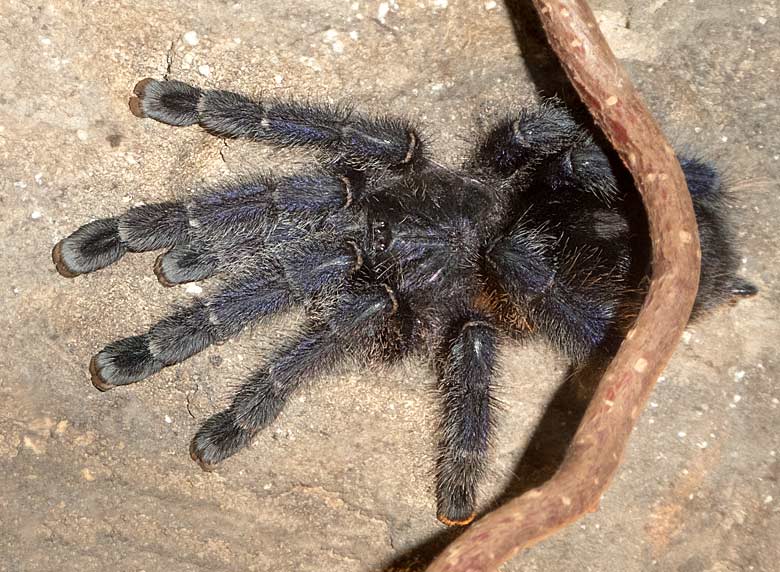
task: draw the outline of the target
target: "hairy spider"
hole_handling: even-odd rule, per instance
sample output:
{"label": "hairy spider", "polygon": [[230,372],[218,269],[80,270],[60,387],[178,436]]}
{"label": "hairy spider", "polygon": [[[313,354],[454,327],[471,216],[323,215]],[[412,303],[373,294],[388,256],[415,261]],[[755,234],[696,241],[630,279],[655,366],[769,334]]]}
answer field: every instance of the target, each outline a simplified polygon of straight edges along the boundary
{"label": "hairy spider", "polygon": [[[481,140],[463,168],[455,171],[429,159],[417,128],[403,119],[369,117],[344,108],[274,100],[255,101],[233,92],[200,89],[181,82],[146,79],[137,84],[129,104],[134,114],[174,126],[199,125],[213,135],[317,150],[322,160],[311,171],[285,178],[258,177],[207,191],[191,200],[138,206],[117,217],[91,221],[54,246],[53,262],[66,278],[95,271],[118,261],[125,253],[165,249],[153,269],[165,287],[223,275],[223,289],[165,317],[145,333],[109,343],[89,363],[93,384],[102,391],[136,382],[240,332],[247,325],[296,305],[306,305],[308,318],[239,389],[228,408],[206,420],[191,442],[190,454],[206,471],[241,449],[277,416],[289,397],[304,382],[330,371],[347,355],[391,362],[417,350],[428,354],[437,371],[442,410],[436,475],[438,518],[447,525],[466,524],[474,518],[476,488],[485,470],[493,421],[498,347],[506,341],[541,334],[575,363],[612,348],[639,305],[648,267],[646,224],[640,201],[621,169],[559,103],[551,101],[498,121]],[[703,271],[694,313],[757,291],[735,275],[737,260],[725,214],[721,181],[715,169],[700,160],[681,158],[700,228]]]}

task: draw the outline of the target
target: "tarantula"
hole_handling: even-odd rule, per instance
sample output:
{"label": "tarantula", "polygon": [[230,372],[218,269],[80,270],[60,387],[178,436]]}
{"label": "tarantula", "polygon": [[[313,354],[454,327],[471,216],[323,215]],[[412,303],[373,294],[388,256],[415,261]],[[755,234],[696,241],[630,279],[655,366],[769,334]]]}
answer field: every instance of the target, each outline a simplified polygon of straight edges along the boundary
{"label": "tarantula", "polygon": [[[92,358],[89,368],[94,386],[103,391],[137,382],[238,333],[249,324],[301,304],[308,311],[304,325],[282,343],[236,393],[229,408],[207,419],[191,442],[190,455],[206,471],[246,446],[255,434],[273,421],[293,392],[306,381],[330,371],[346,356],[360,355],[367,360],[394,361],[418,350],[429,356],[437,373],[442,406],[437,466],[437,518],[447,525],[464,525],[474,519],[476,488],[485,470],[494,419],[494,393],[499,345],[541,334],[575,363],[612,348],[640,303],[648,261],[645,219],[639,200],[618,164],[556,100],[501,119],[486,133],[460,171],[432,161],[418,129],[406,120],[364,115],[347,108],[270,99],[257,101],[229,91],[205,90],[181,82],[146,79],[137,84],[129,104],[133,114],[175,126],[198,125],[218,137],[251,139],[283,147],[304,147],[319,153],[318,167],[283,179],[261,176],[209,190],[189,200],[138,206],[117,217],[88,222],[55,246],[51,257],[65,278],[93,272],[116,262],[126,253],[167,249],[156,261],[153,272],[165,287],[222,275],[224,287],[160,320],[147,332],[110,343]],[[725,215],[721,180],[712,166],[695,159],[681,158],[700,228],[703,271],[694,313],[757,291],[734,274],[738,261]]]}

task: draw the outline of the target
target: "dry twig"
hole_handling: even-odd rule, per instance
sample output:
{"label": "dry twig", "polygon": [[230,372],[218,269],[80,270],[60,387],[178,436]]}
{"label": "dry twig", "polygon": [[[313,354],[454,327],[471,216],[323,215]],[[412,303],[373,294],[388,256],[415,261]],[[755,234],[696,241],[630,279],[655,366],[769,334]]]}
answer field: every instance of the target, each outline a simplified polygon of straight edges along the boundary
{"label": "dry twig", "polygon": [[431,572],[481,572],[495,569],[523,549],[547,537],[587,513],[596,510],[602,495],[617,471],[631,431],[657,379],[671,357],[689,317],[697,290],[700,256],[697,228],[684,177],[673,151],[603,37],[585,0],[533,0],[550,42],[577,91],[632,174],[647,209],[652,245],[653,275],[649,291],[638,318],[603,377],[558,472],[546,483],[525,493],[480,520],[450,545],[427,570]]}

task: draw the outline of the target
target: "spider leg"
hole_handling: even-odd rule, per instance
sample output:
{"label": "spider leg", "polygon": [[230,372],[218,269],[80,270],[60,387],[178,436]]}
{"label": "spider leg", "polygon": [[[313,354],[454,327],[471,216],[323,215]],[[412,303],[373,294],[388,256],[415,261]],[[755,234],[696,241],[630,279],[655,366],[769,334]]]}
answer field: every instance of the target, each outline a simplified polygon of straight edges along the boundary
{"label": "spider leg", "polygon": [[557,154],[548,158],[540,167],[536,177],[537,182],[546,194],[570,191],[590,194],[609,207],[631,185],[619,185],[618,176],[628,177],[617,158],[609,156],[587,136]]}
{"label": "spider leg", "polygon": [[198,124],[213,135],[230,138],[245,138],[285,147],[302,146],[317,148],[357,165],[374,164],[382,167],[407,165],[422,157],[423,146],[418,133],[411,125],[402,120],[389,118],[369,118],[353,112],[347,108],[308,104],[273,99],[253,100],[242,95],[227,91],[201,89],[176,80],[162,81],[144,79],[133,88],[136,95],[130,102],[131,112],[140,117],[148,117],[169,125],[184,126]]}
{"label": "spider leg", "polygon": [[145,334],[125,338],[111,343],[93,357],[90,366],[93,384],[102,391],[140,381],[168,366],[181,362],[216,342],[235,336],[247,325],[269,315],[285,310],[293,304],[305,301],[330,284],[343,282],[355,268],[358,254],[350,245],[323,247],[304,249],[298,255],[286,258],[277,269],[263,267],[247,278],[242,278],[230,283],[218,293],[181,309],[157,323]]}
{"label": "spider leg", "polygon": [[535,110],[525,109],[513,116],[508,117],[494,126],[482,139],[475,152],[471,166],[504,178],[512,177],[517,171],[534,167],[545,158],[557,154],[585,137],[583,131],[566,109],[553,100],[547,100]]}
{"label": "spider leg", "polygon": [[495,329],[481,316],[472,316],[457,325],[455,334],[448,342],[441,364],[439,387],[442,396],[443,406],[436,474],[437,484],[437,518],[446,525],[466,525],[474,519],[476,489],[485,471],[493,425],[491,388],[497,364],[498,337]]}
{"label": "spider leg", "polygon": [[127,252],[141,252],[171,247],[183,240],[187,234],[187,218],[185,206],[180,203],[167,202],[136,207],[128,211],[119,217],[95,220],[84,225],[56,245],[52,252],[52,259],[58,272],[63,276],[69,278],[99,270],[116,262]]}
{"label": "spider leg", "polygon": [[211,470],[217,464],[247,445],[255,434],[274,420],[294,391],[308,380],[331,371],[337,363],[370,340],[396,310],[397,302],[391,290],[380,285],[373,285],[355,293],[346,294],[333,311],[323,319],[309,322],[300,333],[290,338],[271,356],[266,365],[254,374],[238,391],[229,407],[206,421],[193,439],[190,450],[192,458],[205,470]]}
{"label": "spider leg", "polygon": [[297,213],[312,214],[336,210],[351,203],[355,186],[348,176],[335,171],[292,176],[277,180],[266,177],[259,177],[196,197],[187,203],[171,202],[153,204],[136,207],[117,217],[90,222],[59,242],[53,249],[52,258],[59,273],[70,278],[101,269],[117,261],[127,252],[144,252],[168,248],[168,252],[160,256],[155,264],[155,271],[161,283],[167,286],[204,279],[215,274],[221,269],[220,254],[232,250],[248,240],[266,237],[280,213]]}
{"label": "spider leg", "polygon": [[611,274],[596,272],[594,280],[589,271],[603,263],[603,254],[597,253],[588,261],[577,253],[571,254],[561,253],[554,257],[545,252],[538,235],[518,224],[510,234],[496,242],[487,253],[486,260],[499,285],[530,320],[533,327],[543,334],[560,350],[577,362],[584,360],[597,348],[606,342],[617,321],[619,298],[626,269],[612,268]]}
{"label": "spider leg", "polygon": [[525,110],[500,122],[483,138],[476,151],[471,163],[471,167],[506,179],[519,176],[522,181],[546,195],[568,191],[589,193],[609,205],[621,193],[615,174],[622,171],[618,160],[605,154],[582,127],[578,124],[567,109],[554,100],[547,100],[535,110]]}
{"label": "spider leg", "polygon": [[360,186],[360,177],[334,170],[287,177],[280,180],[265,178],[217,193],[195,198],[188,207],[190,229],[189,240],[174,247],[159,257],[155,264],[155,273],[162,284],[173,285],[205,279],[241,263],[248,253],[261,251],[265,246],[303,240],[308,234],[306,221],[316,221],[320,217],[349,207]]}

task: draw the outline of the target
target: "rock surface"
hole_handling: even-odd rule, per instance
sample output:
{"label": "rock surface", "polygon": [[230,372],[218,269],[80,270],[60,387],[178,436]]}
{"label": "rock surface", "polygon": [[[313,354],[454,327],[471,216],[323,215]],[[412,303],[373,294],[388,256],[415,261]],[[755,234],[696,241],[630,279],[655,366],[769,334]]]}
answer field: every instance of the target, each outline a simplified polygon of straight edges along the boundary
{"label": "rock surface", "polygon": [[[410,115],[425,125],[434,151],[443,160],[457,165],[488,116],[565,88],[535,28],[526,2],[260,0],[252,2],[149,0],[102,2],[0,0],[0,329],[5,335],[0,361],[0,571],[306,571],[413,570],[409,554],[429,555],[452,536],[434,520],[433,467],[436,400],[425,365],[417,362],[383,370],[342,372],[305,388],[250,449],[206,475],[187,456],[188,441],[202,420],[225,404],[232,386],[257,364],[283,324],[259,328],[128,389],[100,394],[89,384],[88,359],[108,341],[141,331],[165,312],[166,305],[198,294],[191,288],[160,289],[151,272],[154,254],[134,255],[97,274],[66,280],[57,275],[48,254],[57,241],[88,220],[115,214],[136,204],[183,196],[200,185],[261,166],[289,169],[302,159],[247,143],[223,142],[195,129],[171,129],[128,113],[127,97],[138,78],[168,76],[201,85],[247,92],[354,101],[363,109]],[[633,435],[624,465],[598,511],[518,557],[504,571],[659,570],[690,572],[771,571],[780,563],[780,476],[778,322],[780,111],[777,90],[780,61],[780,25],[776,0],[591,0],[611,43],[677,145],[719,162],[732,183],[745,275],[761,289],[761,296],[715,313],[690,328]],[[575,386],[556,391],[566,377],[566,364],[543,345],[506,349],[500,398],[505,403],[491,475],[482,494],[483,508],[547,475],[582,401]]]}

